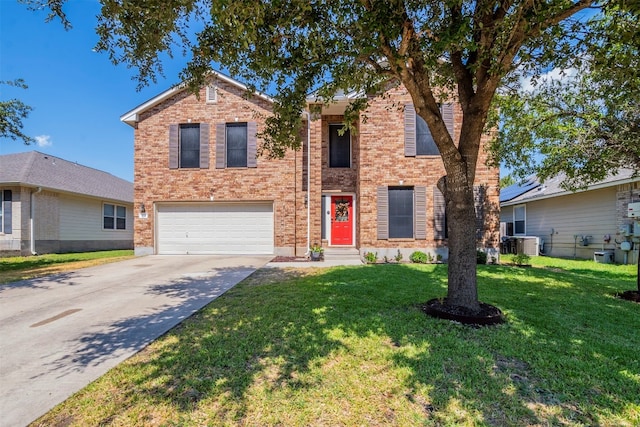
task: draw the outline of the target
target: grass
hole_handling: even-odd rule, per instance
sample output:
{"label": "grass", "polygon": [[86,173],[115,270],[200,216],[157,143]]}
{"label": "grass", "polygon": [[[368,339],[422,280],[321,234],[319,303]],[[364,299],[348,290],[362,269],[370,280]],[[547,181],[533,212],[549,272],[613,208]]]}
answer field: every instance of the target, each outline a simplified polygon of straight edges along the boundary
{"label": "grass", "polygon": [[500,306],[509,321],[499,326],[477,329],[424,316],[417,304],[446,294],[446,265],[375,265],[313,270],[260,270],[139,353],[46,414],[34,425],[193,426],[213,425],[350,426],[526,426],[631,426],[640,425],[640,305],[614,298],[615,292],[635,288],[635,266],[620,266],[532,257],[533,267],[479,266],[478,273],[480,300]]}
{"label": "grass", "polygon": [[41,277],[56,273],[113,262],[133,257],[133,250],[116,250],[114,251],[107,251],[61,254],[53,254],[25,257],[10,257],[0,258],[0,285],[15,281],[23,280]]}

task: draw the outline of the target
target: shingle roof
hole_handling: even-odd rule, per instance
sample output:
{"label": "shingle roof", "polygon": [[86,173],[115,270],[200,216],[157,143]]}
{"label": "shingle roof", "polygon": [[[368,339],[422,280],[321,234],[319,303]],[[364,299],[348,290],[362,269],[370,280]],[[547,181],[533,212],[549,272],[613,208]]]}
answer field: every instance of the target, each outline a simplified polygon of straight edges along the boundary
{"label": "shingle roof", "polygon": [[130,182],[105,172],[64,160],[54,156],[34,151],[21,153],[0,155],[0,184],[17,184],[31,186],[106,199],[133,203],[133,184]]}
{"label": "shingle roof", "polygon": [[[554,197],[573,193],[561,187],[565,176],[558,176],[551,178],[544,182],[540,182],[537,177],[531,176],[525,184],[520,183],[501,189],[500,201],[501,205],[510,205],[518,203],[524,203],[538,199]],[[578,192],[617,185],[621,183],[636,180],[640,180],[640,177],[634,175],[634,170],[630,169],[620,169],[617,174],[613,174],[598,182],[590,185],[584,190],[579,190]],[[504,192],[507,196],[502,196]]]}

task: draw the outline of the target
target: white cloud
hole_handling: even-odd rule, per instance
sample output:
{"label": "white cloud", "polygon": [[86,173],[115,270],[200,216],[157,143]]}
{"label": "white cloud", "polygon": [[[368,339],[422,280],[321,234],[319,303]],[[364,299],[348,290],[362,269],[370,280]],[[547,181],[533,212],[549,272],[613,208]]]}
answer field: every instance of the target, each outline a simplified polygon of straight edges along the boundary
{"label": "white cloud", "polygon": [[555,68],[539,76],[538,77],[536,82],[533,82],[531,78],[523,78],[521,81],[521,90],[524,92],[533,92],[536,88],[542,84],[546,84],[555,81],[571,80],[575,78],[578,74],[579,70],[575,68],[571,68],[565,69]]}
{"label": "white cloud", "polygon": [[54,144],[53,143],[53,142],[50,135],[38,135],[40,136],[35,136],[36,144],[40,147],[48,147]]}

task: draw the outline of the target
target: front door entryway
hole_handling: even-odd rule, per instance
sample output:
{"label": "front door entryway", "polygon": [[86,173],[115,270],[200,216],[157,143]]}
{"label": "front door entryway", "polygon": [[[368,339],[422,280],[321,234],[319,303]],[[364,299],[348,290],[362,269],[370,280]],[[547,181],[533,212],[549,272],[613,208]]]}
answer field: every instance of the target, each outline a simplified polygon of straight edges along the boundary
{"label": "front door entryway", "polygon": [[353,245],[353,196],[338,195],[340,196],[331,196],[331,245]]}

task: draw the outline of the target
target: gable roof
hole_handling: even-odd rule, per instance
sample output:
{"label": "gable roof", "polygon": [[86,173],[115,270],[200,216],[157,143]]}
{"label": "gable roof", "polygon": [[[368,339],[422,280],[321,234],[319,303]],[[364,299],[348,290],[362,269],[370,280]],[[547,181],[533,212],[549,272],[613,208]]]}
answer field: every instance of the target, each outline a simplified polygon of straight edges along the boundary
{"label": "gable roof", "polygon": [[[187,85],[183,83],[171,88],[150,99],[124,114],[120,118],[121,121],[135,128],[135,126],[139,119],[139,115],[177,94],[187,90]],[[220,80],[230,84],[242,90],[247,91],[249,88],[244,84],[219,72],[212,70],[210,74],[216,80]],[[256,92],[255,95],[270,102],[274,102],[272,98],[262,93]]]}
{"label": "gable roof", "polygon": [[579,190],[574,192],[562,188],[561,185],[566,176],[561,175],[551,178],[546,181],[542,182],[535,176],[531,176],[523,183],[518,183],[500,190],[500,206],[507,206],[524,203],[532,201],[561,196],[609,187],[636,181],[640,181],[640,176],[634,176],[634,170],[630,169],[620,169],[618,173],[610,175],[603,180],[590,185],[585,189]]}
{"label": "gable roof", "polygon": [[64,160],[54,156],[35,151],[21,153],[0,155],[0,185],[19,185],[35,187],[111,200],[133,203],[133,184],[106,172]]}

